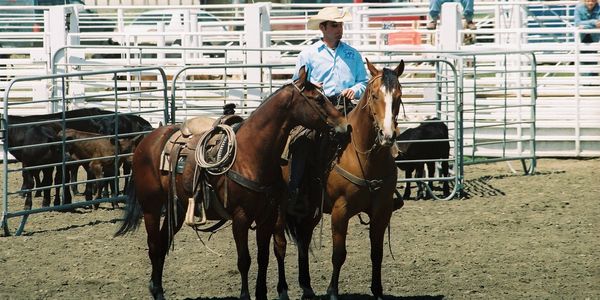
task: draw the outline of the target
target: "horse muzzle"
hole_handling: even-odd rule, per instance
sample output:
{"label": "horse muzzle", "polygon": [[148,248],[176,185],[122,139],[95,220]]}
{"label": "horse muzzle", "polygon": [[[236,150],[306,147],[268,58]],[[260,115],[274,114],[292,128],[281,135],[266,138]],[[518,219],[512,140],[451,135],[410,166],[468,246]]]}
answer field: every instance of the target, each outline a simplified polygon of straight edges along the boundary
{"label": "horse muzzle", "polygon": [[379,130],[377,133],[377,139],[380,145],[384,147],[391,147],[393,144],[395,140],[395,132],[394,130],[392,134],[385,134],[383,130]]}

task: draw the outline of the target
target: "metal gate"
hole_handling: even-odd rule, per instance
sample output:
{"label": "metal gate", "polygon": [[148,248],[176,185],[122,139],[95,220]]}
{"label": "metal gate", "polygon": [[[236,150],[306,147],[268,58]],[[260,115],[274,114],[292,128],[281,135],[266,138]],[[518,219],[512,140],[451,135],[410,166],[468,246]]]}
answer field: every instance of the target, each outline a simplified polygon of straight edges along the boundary
{"label": "metal gate", "polygon": [[[57,141],[48,143],[35,143],[18,146],[9,144],[8,131],[20,128],[29,128],[46,124],[60,124],[62,131],[66,128],[67,121],[75,121],[81,119],[93,119],[101,116],[90,116],[67,119],[64,112],[79,108],[99,108],[110,112],[102,117],[113,118],[114,134],[80,139],[84,140],[131,138],[149,131],[119,132],[118,125],[121,116],[137,115],[154,125],[160,122],[167,123],[170,118],[169,114],[165,72],[159,67],[145,67],[93,72],[88,72],[21,78],[12,80],[5,91],[4,104],[1,122],[3,146],[3,194],[1,226],[6,236],[13,228],[9,227],[8,220],[15,217],[23,217],[15,233],[20,236],[30,214],[52,211],[65,211],[102,203],[113,203],[124,200],[123,196],[105,196],[89,201],[73,196],[72,203],[67,203],[64,190],[78,184],[96,183],[100,180],[83,180],[72,182],[61,181],[46,187],[36,186],[30,190],[12,187],[8,184],[23,172],[39,173],[43,169],[59,169],[64,174],[69,166],[89,163],[98,157],[90,159],[78,159],[68,156],[65,150],[72,141],[65,141],[64,133]],[[21,164],[9,163],[9,152],[30,147],[52,147],[62,152],[62,161],[36,164],[23,168]],[[22,201],[18,194],[58,188],[62,191],[58,196],[56,205],[41,207],[34,198],[32,209],[22,209]],[[37,115],[50,112],[63,112],[58,119],[37,121],[24,123],[10,123],[8,116],[19,115]],[[47,87],[51,96],[46,99],[36,99],[12,96],[24,94],[17,91],[32,89],[30,87],[42,84]],[[117,174],[102,179],[114,183],[118,192],[122,187],[126,176]],[[120,152],[115,141],[115,157],[102,157],[112,159],[118,171],[119,160],[133,154]],[[136,80],[140,83],[133,89],[131,85],[131,80]],[[150,78],[151,82],[144,83],[144,78]]]}

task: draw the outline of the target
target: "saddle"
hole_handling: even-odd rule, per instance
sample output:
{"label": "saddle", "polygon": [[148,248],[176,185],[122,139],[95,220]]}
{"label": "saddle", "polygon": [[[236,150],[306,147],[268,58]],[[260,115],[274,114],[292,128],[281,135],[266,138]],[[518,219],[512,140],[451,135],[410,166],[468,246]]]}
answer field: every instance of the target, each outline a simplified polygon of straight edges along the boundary
{"label": "saddle", "polygon": [[[196,168],[201,169],[196,175],[193,197],[189,199],[185,220],[186,224],[196,228],[207,223],[206,209],[212,206],[215,212],[224,220],[228,220],[232,217],[226,212],[226,205],[217,200],[216,194],[212,186],[207,182],[206,169],[199,166],[198,161],[199,156],[210,162],[218,161],[224,155],[223,150],[234,143],[221,128],[234,126],[243,122],[243,117],[236,115],[226,115],[216,119],[205,117],[197,117],[187,120],[180,125],[180,129],[171,135],[164,147],[161,155],[160,170],[171,173],[172,190],[175,191],[175,174],[182,174],[188,158],[191,157],[196,159]],[[218,223],[206,231],[211,231],[223,225],[225,221]],[[203,195],[203,199],[198,199],[199,195]],[[235,141],[235,133],[232,137]]]}

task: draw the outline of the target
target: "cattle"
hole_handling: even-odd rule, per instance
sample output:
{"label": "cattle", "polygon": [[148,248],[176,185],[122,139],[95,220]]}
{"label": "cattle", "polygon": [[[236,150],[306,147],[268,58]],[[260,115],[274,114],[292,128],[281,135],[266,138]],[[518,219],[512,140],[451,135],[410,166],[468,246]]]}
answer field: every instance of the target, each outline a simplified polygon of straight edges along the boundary
{"label": "cattle", "polygon": [[[428,173],[427,178],[434,177],[435,171],[435,161],[422,162],[422,160],[429,160],[444,159],[441,163],[441,172],[440,177],[448,177],[448,161],[450,146],[448,138],[448,129],[446,125],[437,118],[433,118],[421,123],[418,127],[408,129],[401,133],[397,138],[400,143],[400,148],[406,149],[396,157],[396,161],[398,168],[405,171],[405,178],[410,179],[415,171],[415,178],[424,178],[424,166],[427,165]],[[426,190],[423,182],[419,182],[416,199],[426,199],[430,197]],[[406,182],[406,186],[403,194],[404,199],[409,199],[411,194],[410,182]],[[443,193],[444,197],[449,196],[449,182],[443,179]],[[433,182],[429,181],[428,186],[433,190]],[[421,140],[423,142],[416,142]]]}
{"label": "cattle", "polygon": [[[21,162],[24,168],[22,172],[23,180],[22,190],[25,197],[25,209],[31,209],[31,190],[34,186],[34,178],[38,177],[41,170],[44,174],[44,178],[37,187],[48,187],[52,181],[53,167],[35,167],[63,162],[64,156],[56,154],[58,149],[62,150],[62,146],[49,145],[45,143],[58,142],[57,137],[58,132],[63,129],[63,112],[51,114],[24,116],[4,116],[9,126],[5,142],[9,148],[28,146],[32,147],[17,149],[9,149],[10,153]],[[132,133],[152,130],[151,124],[139,116],[119,114],[117,120],[113,111],[102,110],[98,108],[84,108],[64,112],[65,127],[80,130],[90,131],[107,135]],[[57,169],[57,177],[54,182],[62,182],[62,169],[60,165]],[[71,194],[66,190],[64,204],[71,203]],[[43,206],[49,205],[49,191],[44,195]],[[54,205],[60,204],[60,196],[57,189]],[[128,165],[124,167],[124,174],[129,174],[130,166]],[[71,173],[77,173],[71,169]],[[118,121],[118,126],[114,125]]]}
{"label": "cattle", "polygon": [[[72,160],[91,160],[82,163],[88,175],[88,179],[95,179],[96,200],[102,197],[102,192],[107,185],[105,181],[101,181],[102,178],[116,176],[117,172],[115,167],[125,161],[131,162],[131,156],[122,157],[120,155],[132,153],[135,145],[142,135],[132,138],[124,138],[115,140],[111,137],[107,137],[101,134],[93,133],[71,129],[66,129],[58,133],[57,138],[64,138],[67,142],[66,148]],[[86,188],[86,200],[92,200],[92,189]],[[113,195],[111,196],[116,196],[114,185],[114,180],[111,183]],[[118,154],[120,158],[116,165],[115,158]],[[112,207],[116,207],[115,202]],[[93,207],[97,208],[98,204]]]}

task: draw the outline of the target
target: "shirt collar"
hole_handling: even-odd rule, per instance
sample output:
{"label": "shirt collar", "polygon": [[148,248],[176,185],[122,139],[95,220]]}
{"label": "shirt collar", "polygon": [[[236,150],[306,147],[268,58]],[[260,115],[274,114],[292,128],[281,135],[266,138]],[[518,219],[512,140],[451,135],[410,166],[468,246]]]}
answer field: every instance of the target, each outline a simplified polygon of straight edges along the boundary
{"label": "shirt collar", "polygon": [[[320,39],[314,44],[316,45],[319,52],[327,48],[327,45]],[[343,48],[345,45],[346,44],[342,41],[340,41],[336,50],[339,49]]]}

